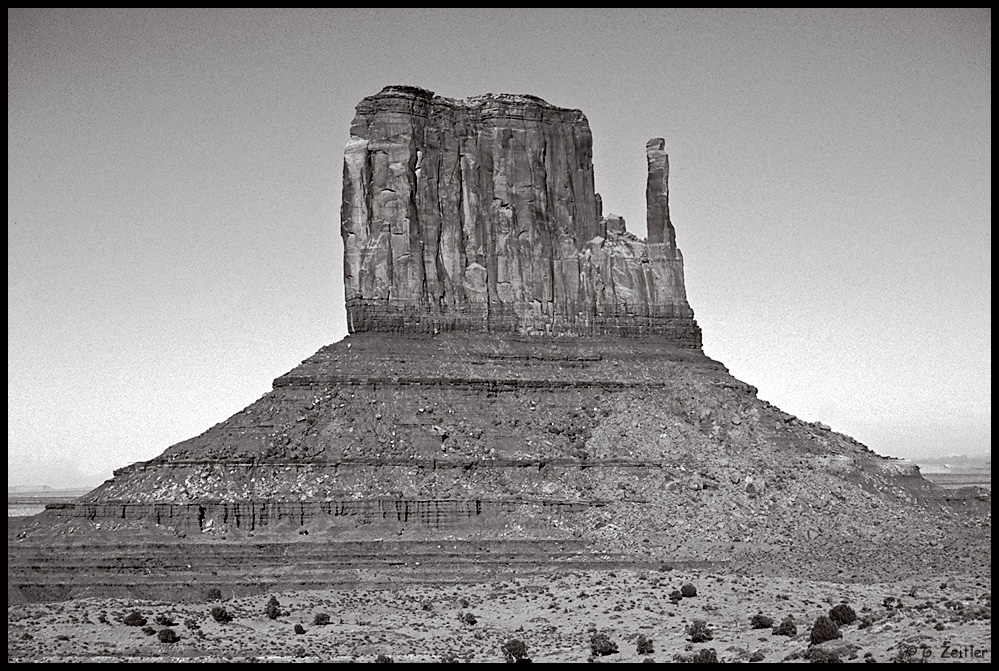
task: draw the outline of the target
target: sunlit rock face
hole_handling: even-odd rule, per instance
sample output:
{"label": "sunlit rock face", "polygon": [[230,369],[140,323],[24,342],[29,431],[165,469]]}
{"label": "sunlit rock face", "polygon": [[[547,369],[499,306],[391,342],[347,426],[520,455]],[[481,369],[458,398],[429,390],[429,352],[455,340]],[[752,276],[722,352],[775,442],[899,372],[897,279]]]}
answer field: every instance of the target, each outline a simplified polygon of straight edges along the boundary
{"label": "sunlit rock face", "polygon": [[531,95],[488,94],[463,100],[445,98],[416,87],[389,86],[358,104],[344,158],[342,226],[347,317],[350,332],[404,332],[481,331],[560,336],[606,335],[658,336],[684,347],[700,348],[700,332],[686,299],[682,260],[668,215],[668,165],[662,139],[651,140],[647,149],[650,172],[648,192],[650,241],[641,241],[623,230],[623,220],[602,218],[599,196],[595,193],[591,132],[581,111],[559,108]]}

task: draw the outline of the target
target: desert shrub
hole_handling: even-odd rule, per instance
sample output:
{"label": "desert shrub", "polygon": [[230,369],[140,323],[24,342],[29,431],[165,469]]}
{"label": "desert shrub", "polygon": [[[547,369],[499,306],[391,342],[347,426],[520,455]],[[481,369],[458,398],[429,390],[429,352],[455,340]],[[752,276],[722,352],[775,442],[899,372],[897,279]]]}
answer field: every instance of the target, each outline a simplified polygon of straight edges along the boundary
{"label": "desert shrub", "polygon": [[649,655],[655,653],[653,641],[645,636],[644,634],[640,634],[636,641],[636,652],[640,655]]}
{"label": "desert shrub", "polygon": [[459,619],[460,621],[469,625],[475,625],[477,622],[477,618],[470,612],[465,613],[459,613]]}
{"label": "desert shrub", "polygon": [[158,638],[161,643],[168,643],[166,644],[174,643],[180,640],[179,636],[176,633],[173,629],[167,628],[163,628],[158,633]]}
{"label": "desert shrub", "polygon": [[683,596],[679,590],[673,590],[669,595],[669,600],[675,604],[679,602],[683,597]]}
{"label": "desert shrub", "polygon": [[304,658],[306,655],[306,651],[304,647],[300,646],[295,648],[293,653],[294,657],[299,658]]}
{"label": "desert shrub", "polygon": [[137,610],[134,610],[124,617],[122,621],[126,626],[138,626],[140,627],[146,625],[147,621]]}
{"label": "desert shrub", "polygon": [[775,635],[784,636],[797,636],[797,629],[795,621],[790,615],[781,622],[779,626],[774,628],[771,632]]}
{"label": "desert shrub", "polygon": [[507,663],[515,663],[519,662],[530,661],[527,652],[527,647],[525,643],[518,639],[510,639],[503,644],[501,648],[504,658]]}
{"label": "desert shrub", "polygon": [[383,654],[379,654],[374,661],[377,663],[394,663],[394,659],[390,656],[385,655]]}
{"label": "desert shrub", "polygon": [[813,624],[810,635],[810,643],[814,645],[843,637],[838,626],[828,616],[823,615],[818,617]]}
{"label": "desert shrub", "polygon": [[688,626],[686,631],[691,642],[696,643],[706,642],[713,639],[713,631],[709,628],[704,620],[695,619],[690,626]]}
{"label": "desert shrub", "polygon": [[764,660],[766,655],[761,651],[758,650],[751,653],[748,658],[748,662],[753,663],[760,662]]}
{"label": "desert shrub", "polygon": [[218,623],[223,624],[231,622],[234,618],[223,606],[216,606],[211,609],[211,615]]}
{"label": "desert shrub", "polygon": [[604,656],[618,653],[618,646],[606,633],[598,632],[593,635],[590,639],[590,645],[591,651],[594,656]]}
{"label": "desert shrub", "polygon": [[773,625],[773,618],[766,616],[761,613],[758,613],[751,618],[751,625],[753,629],[762,629],[771,628]]}
{"label": "desert shrub", "polygon": [[192,630],[196,630],[200,628],[200,625],[193,619],[186,619],[184,623],[185,627]]}
{"label": "desert shrub", "polygon": [[173,619],[166,615],[161,614],[156,616],[154,620],[156,624],[160,625],[164,627],[172,627],[178,624]]}
{"label": "desert shrub", "polygon": [[421,609],[424,611],[431,612],[434,610],[433,603],[429,600],[421,603]]}
{"label": "desert shrub", "polygon": [[278,618],[281,614],[280,604],[275,596],[271,596],[264,609],[264,613],[268,616],[268,618],[273,620]]}
{"label": "desert shrub", "polygon": [[838,604],[829,611],[829,618],[835,623],[840,626],[843,626],[851,624],[857,620],[857,615],[853,608],[846,604]]}
{"label": "desert shrub", "polygon": [[317,626],[324,626],[329,624],[331,619],[329,614],[325,613],[317,613],[313,619],[313,624]]}
{"label": "desert shrub", "polygon": [[702,649],[691,655],[682,655],[676,654],[673,658],[673,662],[684,663],[719,663],[716,652],[713,647],[708,649]]}
{"label": "desert shrub", "polygon": [[697,591],[695,586],[691,583],[685,583],[680,589],[681,595],[686,598],[693,597],[697,595]]}
{"label": "desert shrub", "polygon": [[307,633],[305,629],[300,623],[296,623],[294,626],[294,630],[295,634],[300,635]]}
{"label": "desert shrub", "polygon": [[221,590],[218,588],[210,588],[206,594],[206,599],[210,601],[219,601],[223,598]]}
{"label": "desert shrub", "polygon": [[156,634],[156,630],[151,626],[146,625],[142,627],[141,631],[148,636],[152,636],[152,635]]}
{"label": "desert shrub", "polygon": [[819,647],[815,648],[809,648],[802,657],[812,663],[841,663],[842,661],[837,651]]}

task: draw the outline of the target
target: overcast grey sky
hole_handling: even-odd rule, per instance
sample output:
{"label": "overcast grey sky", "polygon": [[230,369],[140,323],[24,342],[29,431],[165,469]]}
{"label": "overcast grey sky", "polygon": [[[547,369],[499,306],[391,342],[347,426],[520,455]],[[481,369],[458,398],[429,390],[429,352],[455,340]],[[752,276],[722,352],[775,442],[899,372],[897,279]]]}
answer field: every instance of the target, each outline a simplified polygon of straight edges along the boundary
{"label": "overcast grey sky", "polygon": [[665,136],[671,164],[671,212],[685,260],[688,298],[704,331],[704,350],[782,409],[856,437],[880,453],[902,456],[991,451],[991,10],[382,10],[253,11],[8,10],[8,484],[99,482],[123,465],[151,457],[233,414],[269,390],[272,379],[345,334],[339,213],[342,157],[355,104],[389,84],[414,84],[453,98],[492,92],[529,93],[587,114],[593,134],[596,182],[606,211],[624,215],[632,231],[644,236],[645,141]]}

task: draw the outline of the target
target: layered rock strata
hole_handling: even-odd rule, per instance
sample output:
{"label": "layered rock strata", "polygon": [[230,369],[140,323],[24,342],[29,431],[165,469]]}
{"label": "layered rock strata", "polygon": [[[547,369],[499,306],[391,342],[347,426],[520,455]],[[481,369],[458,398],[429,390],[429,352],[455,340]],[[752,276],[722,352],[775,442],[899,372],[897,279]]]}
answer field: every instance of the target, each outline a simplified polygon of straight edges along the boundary
{"label": "layered rock strata", "polygon": [[534,96],[492,94],[461,100],[448,99],[419,88],[392,86],[358,104],[344,158],[342,224],[348,331],[404,332],[483,331],[539,335],[658,335],[684,346],[700,347],[700,333],[685,295],[682,260],[669,219],[663,140],[649,141],[649,242],[640,241],[604,220],[594,185],[591,132],[581,111],[555,107]]}

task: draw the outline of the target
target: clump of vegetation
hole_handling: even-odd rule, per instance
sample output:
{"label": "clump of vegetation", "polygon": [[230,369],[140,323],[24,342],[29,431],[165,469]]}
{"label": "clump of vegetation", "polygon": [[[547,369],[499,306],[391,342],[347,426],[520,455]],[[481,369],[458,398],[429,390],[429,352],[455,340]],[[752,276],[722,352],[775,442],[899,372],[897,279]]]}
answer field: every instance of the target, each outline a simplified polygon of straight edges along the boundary
{"label": "clump of vegetation", "polygon": [[459,620],[464,623],[470,625],[475,625],[477,622],[477,618],[470,612],[465,613],[459,613]]}
{"label": "clump of vegetation", "polygon": [[273,620],[276,619],[282,615],[280,604],[276,597],[272,595],[270,599],[265,606],[264,611],[268,618]]}
{"label": "clump of vegetation", "polygon": [[838,625],[843,626],[851,624],[857,620],[857,615],[853,608],[846,604],[838,604],[830,610],[828,615],[831,620]]}
{"label": "clump of vegetation", "polygon": [[765,657],[764,653],[760,650],[756,650],[750,654],[748,658],[748,662],[753,663],[764,661]]}
{"label": "clump of vegetation", "polygon": [[208,589],[206,596],[207,601],[221,601],[223,597],[220,589],[216,587]]}
{"label": "clump of vegetation", "polygon": [[325,613],[316,613],[313,619],[313,625],[318,626],[325,626],[330,624],[331,619],[329,614]]}
{"label": "clump of vegetation", "polygon": [[215,621],[221,624],[225,624],[231,622],[234,618],[223,606],[216,606],[211,609],[211,615]]}
{"label": "clump of vegetation", "polygon": [[161,643],[171,644],[180,640],[180,638],[173,629],[165,628],[158,631],[158,638]]}
{"label": "clump of vegetation", "polygon": [[680,589],[681,595],[685,598],[689,598],[697,596],[697,590],[695,586],[691,583],[687,583],[682,585]]}
{"label": "clump of vegetation", "polygon": [[836,623],[831,620],[828,616],[823,615],[818,617],[813,624],[810,635],[810,644],[815,645],[843,637]]}
{"label": "clump of vegetation", "polygon": [[294,626],[294,630],[295,634],[300,635],[304,634],[307,632],[304,628],[300,623],[296,623]]}
{"label": "clump of vegetation", "polygon": [[707,623],[703,620],[695,619],[690,626],[687,627],[686,632],[689,636],[689,640],[694,643],[699,643],[708,641],[713,639],[713,630],[708,627]]}
{"label": "clump of vegetation", "polygon": [[193,619],[186,619],[184,623],[185,627],[191,630],[196,630],[200,628],[200,625]]}
{"label": "clump of vegetation", "polygon": [[640,634],[636,641],[636,650],[638,655],[649,655],[654,654],[654,642],[643,634]]}
{"label": "clump of vegetation", "polygon": [[673,661],[679,663],[719,663],[716,652],[713,647],[708,649],[702,649],[691,655],[683,655],[677,654],[673,656]]}
{"label": "clump of vegetation", "polygon": [[618,645],[605,633],[599,632],[594,634],[590,639],[590,645],[591,651],[594,656],[605,656],[618,653]]}
{"label": "clump of vegetation", "polygon": [[177,622],[168,616],[163,614],[155,616],[155,623],[164,627],[172,627],[177,625]]}
{"label": "clump of vegetation", "polygon": [[152,635],[156,634],[156,630],[151,626],[147,625],[147,626],[142,626],[141,631],[148,636],[152,636]]}
{"label": "clump of vegetation", "polygon": [[760,612],[751,617],[751,625],[753,629],[764,629],[771,628],[774,622],[773,618],[766,616]]}
{"label": "clump of vegetation", "polygon": [[147,621],[137,610],[134,610],[123,618],[123,623],[128,626],[136,626],[140,627],[146,625]]}
{"label": "clump of vegetation", "polygon": [[780,624],[772,630],[773,635],[786,636],[790,637],[797,635],[797,630],[796,623],[792,616],[787,616]]}
{"label": "clump of vegetation", "polygon": [[295,648],[293,653],[294,657],[299,658],[304,658],[306,655],[306,651],[303,646],[299,646]]}
{"label": "clump of vegetation", "polygon": [[842,661],[837,651],[824,648],[809,648],[802,657],[812,663],[841,663]]}
{"label": "clump of vegetation", "polygon": [[678,603],[683,597],[682,593],[678,590],[673,590],[669,595],[669,599],[674,605]]}
{"label": "clump of vegetation", "polygon": [[379,654],[374,661],[377,663],[394,663],[394,659],[390,656],[383,654]]}
{"label": "clump of vegetation", "polygon": [[527,647],[525,643],[519,639],[510,639],[503,644],[501,648],[504,658],[507,663],[517,663],[530,662],[527,651]]}

